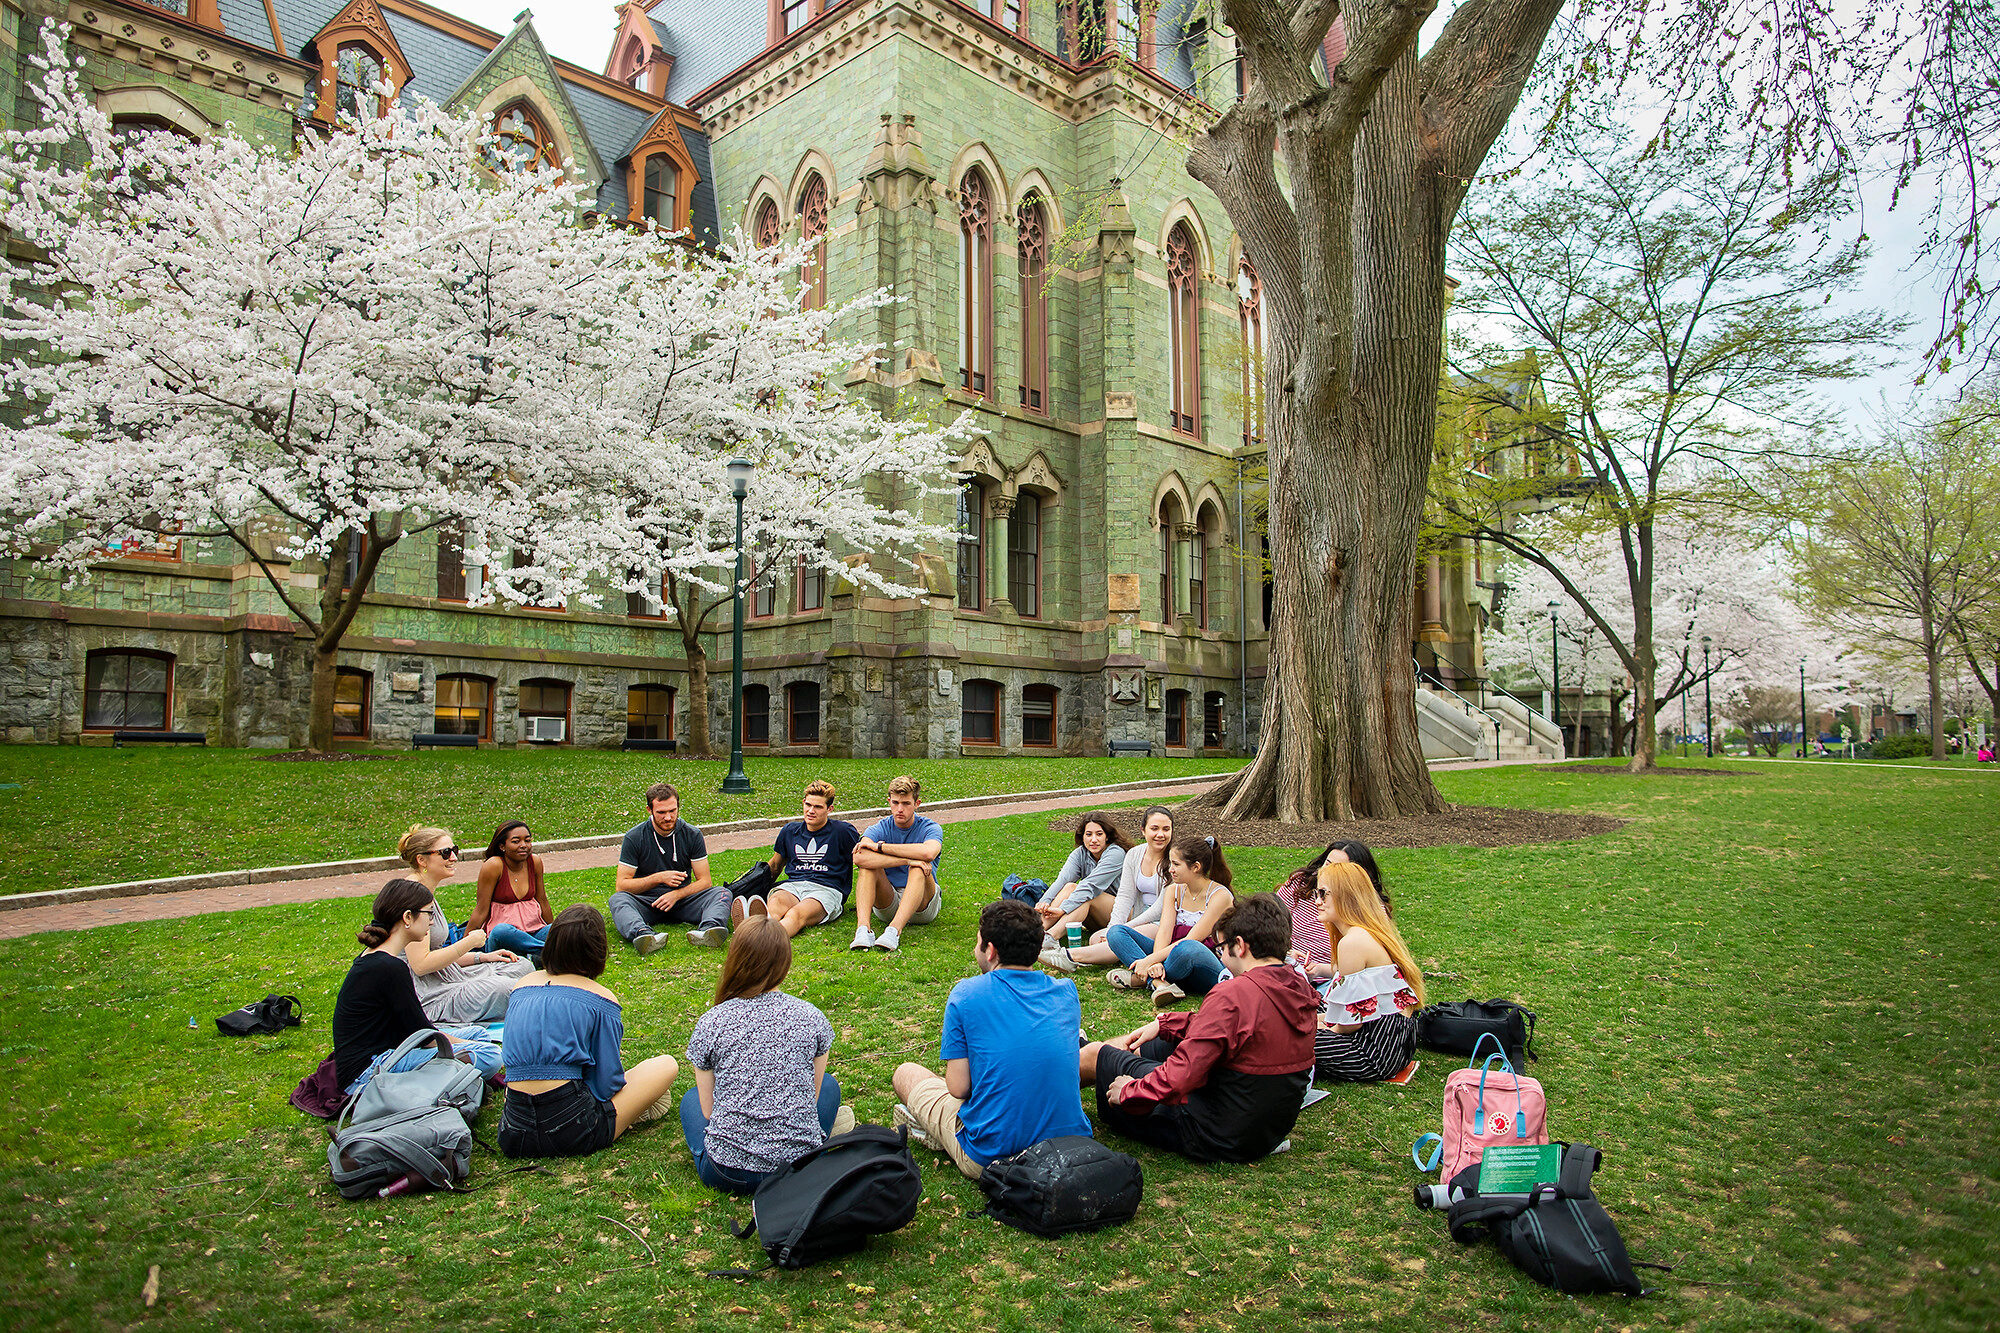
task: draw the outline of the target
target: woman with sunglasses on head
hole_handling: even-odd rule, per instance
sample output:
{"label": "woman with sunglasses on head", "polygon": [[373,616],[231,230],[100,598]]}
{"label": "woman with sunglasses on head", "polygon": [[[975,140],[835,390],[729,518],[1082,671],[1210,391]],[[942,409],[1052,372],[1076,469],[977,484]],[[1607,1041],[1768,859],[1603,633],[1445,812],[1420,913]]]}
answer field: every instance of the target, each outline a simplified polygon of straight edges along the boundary
{"label": "woman with sunglasses on head", "polygon": [[[513,982],[535,970],[531,963],[508,950],[480,952],[487,936],[483,929],[469,930],[458,942],[448,943],[451,934],[440,910],[431,913],[428,937],[410,942],[405,953],[424,1011],[434,1023],[465,1024],[504,1018]],[[456,875],[459,850],[448,830],[414,824],[399,842],[398,853],[413,869],[419,882],[435,896],[436,887]]]}
{"label": "woman with sunglasses on head", "polygon": [[1318,873],[1325,864],[1350,862],[1361,867],[1368,875],[1380,899],[1385,915],[1393,915],[1377,862],[1368,846],[1356,840],[1334,840],[1315,858],[1294,872],[1278,890],[1278,898],[1291,910],[1294,935],[1290,960],[1324,993],[1335,974],[1332,942],[1320,918],[1316,889]]}
{"label": "woman with sunglasses on head", "polygon": [[[388,1055],[410,1035],[435,1027],[419,1002],[413,976],[402,955],[413,943],[430,938],[437,910],[432,890],[417,880],[401,878],[390,881],[374,898],[370,920],[357,937],[366,950],[355,959],[339,991],[332,1020],[336,1077],[343,1092],[358,1093],[379,1070]],[[502,1067],[501,1052],[482,1026],[465,1029],[444,1028],[455,1058],[466,1058],[489,1078]],[[426,1047],[404,1056],[397,1069],[414,1068],[434,1057],[434,1048]]]}
{"label": "woman with sunglasses on head", "polygon": [[543,859],[534,853],[530,828],[523,820],[511,820],[500,825],[491,838],[479,870],[476,905],[466,924],[468,929],[485,929],[492,950],[514,952],[536,960],[542,950],[554,913],[545,892]]}
{"label": "woman with sunglasses on head", "polygon": [[1172,812],[1161,805],[1144,810],[1142,822],[1143,841],[1127,851],[1121,862],[1119,886],[1107,926],[1091,935],[1088,943],[1073,950],[1062,944],[1043,949],[1038,962],[1056,972],[1071,973],[1080,965],[1113,968],[1120,961],[1107,942],[1110,927],[1121,924],[1144,928],[1158,922],[1161,898],[1169,881],[1168,862],[1174,827]]}
{"label": "woman with sunglasses on head", "polygon": [[1315,1042],[1315,1077],[1335,1081],[1380,1081],[1402,1071],[1414,1054],[1417,1033],[1415,1015],[1424,1003],[1424,980],[1409,949],[1386,910],[1376,885],[1357,862],[1328,860],[1317,873],[1314,894],[1321,922],[1335,946],[1336,972],[1325,992],[1323,1011]]}

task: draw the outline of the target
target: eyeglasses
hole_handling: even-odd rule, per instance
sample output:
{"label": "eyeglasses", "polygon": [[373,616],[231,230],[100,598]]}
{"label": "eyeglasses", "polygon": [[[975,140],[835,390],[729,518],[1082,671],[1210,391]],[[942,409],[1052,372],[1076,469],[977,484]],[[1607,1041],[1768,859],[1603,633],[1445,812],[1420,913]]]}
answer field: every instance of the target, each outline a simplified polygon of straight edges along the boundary
{"label": "eyeglasses", "polygon": [[441,856],[450,859],[456,859],[460,854],[460,848],[454,845],[430,849],[427,854]]}

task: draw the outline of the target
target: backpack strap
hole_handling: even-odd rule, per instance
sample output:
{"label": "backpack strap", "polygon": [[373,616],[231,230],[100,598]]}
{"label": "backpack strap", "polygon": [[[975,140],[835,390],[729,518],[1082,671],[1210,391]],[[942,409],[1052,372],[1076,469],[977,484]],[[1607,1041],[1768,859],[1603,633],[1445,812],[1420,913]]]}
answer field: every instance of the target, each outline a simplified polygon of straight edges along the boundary
{"label": "backpack strap", "polygon": [[1484,1094],[1487,1076],[1494,1060],[1499,1059],[1509,1074],[1515,1078],[1517,1100],[1516,1125],[1516,1138],[1523,1140],[1527,1137],[1523,1100],[1519,1077],[1512,1068],[1505,1055],[1501,1054],[1488,1056],[1481,1072],[1476,1110],[1475,1136],[1484,1137]]}
{"label": "backpack strap", "polygon": [[1517,1003],[1505,999],[1496,998],[1482,1002],[1485,1006],[1498,1008],[1511,1013],[1517,1013],[1522,1016],[1526,1031],[1523,1044],[1523,1052],[1529,1059],[1539,1059],[1532,1047],[1536,1023],[1536,1014]]}
{"label": "backpack strap", "polygon": [[1451,1205],[1448,1214],[1448,1226],[1453,1239],[1463,1244],[1472,1244],[1484,1238],[1493,1224],[1510,1220],[1529,1211],[1545,1198],[1557,1197],[1552,1186],[1538,1185],[1529,1194],[1473,1195]]}
{"label": "backpack strap", "polygon": [[1593,1197],[1592,1179],[1601,1162],[1602,1151],[1585,1144],[1565,1144],[1558,1175],[1558,1193],[1562,1198],[1577,1199]]}
{"label": "backpack strap", "polygon": [[[1510,1073],[1515,1072],[1500,1040],[1497,1034],[1490,1032],[1482,1032],[1478,1038],[1467,1064],[1467,1068],[1479,1067],[1481,1063],[1480,1053],[1486,1042],[1492,1041],[1503,1064]],[[1490,1055],[1486,1058],[1489,1062],[1494,1057]]]}
{"label": "backpack strap", "polygon": [[[1437,1169],[1441,1163],[1442,1153],[1442,1136],[1437,1133],[1426,1133],[1418,1138],[1413,1144],[1411,1152],[1412,1160],[1420,1171],[1427,1172]],[[1423,1154],[1423,1149],[1428,1142],[1432,1147],[1427,1159]]]}

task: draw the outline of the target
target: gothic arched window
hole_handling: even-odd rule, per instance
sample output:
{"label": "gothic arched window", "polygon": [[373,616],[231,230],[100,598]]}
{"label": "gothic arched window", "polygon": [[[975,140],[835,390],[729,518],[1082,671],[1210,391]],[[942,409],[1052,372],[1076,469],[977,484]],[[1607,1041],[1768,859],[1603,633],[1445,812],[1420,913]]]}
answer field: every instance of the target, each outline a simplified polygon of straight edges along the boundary
{"label": "gothic arched window", "polygon": [[1169,293],[1171,394],[1170,419],[1174,429],[1190,434],[1198,433],[1200,384],[1199,311],[1197,247],[1189,226],[1184,222],[1176,224],[1168,236],[1166,260]]}
{"label": "gothic arched window", "polygon": [[992,362],[992,248],[993,210],[992,191],[983,172],[976,167],[966,172],[958,190],[960,243],[960,359],[961,387],[980,396],[988,395]]}
{"label": "gothic arched window", "polygon": [[545,168],[559,168],[555,139],[536,112],[526,102],[515,102],[502,109],[493,119],[494,142],[487,149],[487,164],[499,173],[530,172]]}
{"label": "gothic arched window", "polygon": [[1031,195],[1019,211],[1017,264],[1020,280],[1020,305],[1022,324],[1022,354],[1020,406],[1034,413],[1047,413],[1048,347],[1047,266],[1049,247],[1047,207],[1041,197]]}
{"label": "gothic arched window", "polygon": [[801,309],[816,310],[825,308],[827,297],[826,263],[827,257],[826,235],[829,219],[829,201],[825,179],[816,173],[809,176],[799,196],[798,207],[802,238],[816,242],[801,275],[804,293]]}

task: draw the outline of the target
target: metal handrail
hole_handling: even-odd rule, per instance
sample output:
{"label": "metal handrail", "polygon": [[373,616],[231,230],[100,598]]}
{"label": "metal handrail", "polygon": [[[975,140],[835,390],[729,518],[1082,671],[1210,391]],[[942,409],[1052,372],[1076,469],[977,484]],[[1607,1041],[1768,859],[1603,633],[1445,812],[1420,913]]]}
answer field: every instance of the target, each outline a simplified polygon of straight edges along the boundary
{"label": "metal handrail", "polygon": [[1449,663],[1459,671],[1468,682],[1475,682],[1481,701],[1481,708],[1484,712],[1484,699],[1488,692],[1513,700],[1525,710],[1550,721],[1546,711],[1502,686],[1491,683],[1491,675],[1472,672],[1448,654],[1438,650],[1436,643],[1430,645],[1433,655]]}
{"label": "metal handrail", "polygon": [[1482,705],[1476,705],[1438,678],[1425,671],[1418,660],[1413,655],[1412,662],[1416,677],[1419,682],[1428,681],[1437,688],[1457,699],[1471,712],[1475,711],[1487,717],[1495,729],[1495,743],[1492,758],[1497,761],[1500,757],[1502,728],[1500,718]]}

